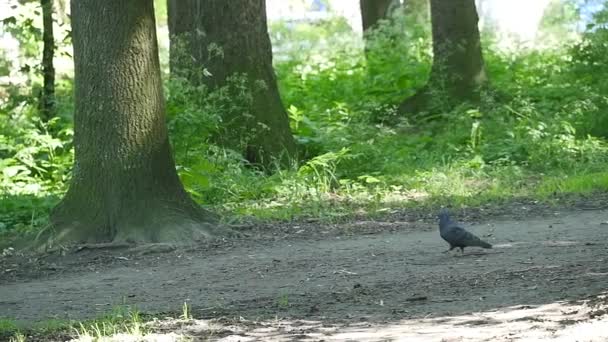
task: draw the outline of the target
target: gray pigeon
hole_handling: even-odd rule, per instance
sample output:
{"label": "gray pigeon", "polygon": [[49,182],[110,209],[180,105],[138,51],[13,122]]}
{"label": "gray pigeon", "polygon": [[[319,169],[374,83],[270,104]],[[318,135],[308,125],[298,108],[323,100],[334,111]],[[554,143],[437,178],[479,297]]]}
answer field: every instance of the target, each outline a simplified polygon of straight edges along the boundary
{"label": "gray pigeon", "polygon": [[447,252],[452,250],[458,246],[463,254],[464,252],[464,247],[473,247],[492,248],[492,245],[482,240],[458,225],[458,223],[451,220],[449,214],[448,210],[444,208],[439,212],[439,225],[440,235],[445,241],[449,243],[450,247]]}

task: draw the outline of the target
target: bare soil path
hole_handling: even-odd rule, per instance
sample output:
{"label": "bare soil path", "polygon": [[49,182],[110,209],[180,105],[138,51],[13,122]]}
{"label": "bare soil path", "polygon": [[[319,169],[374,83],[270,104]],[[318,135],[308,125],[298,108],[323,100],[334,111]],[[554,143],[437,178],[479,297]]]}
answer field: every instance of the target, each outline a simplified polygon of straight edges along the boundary
{"label": "bare soil path", "polygon": [[[487,216],[472,220],[469,230],[496,245],[492,250],[467,249],[464,256],[443,253],[448,245],[439,238],[436,224],[432,216],[406,220],[397,218],[385,222],[361,221],[325,227],[315,223],[286,225],[275,229],[264,227],[250,230],[248,239],[214,243],[192,250],[176,250],[161,254],[133,255],[125,251],[83,251],[65,256],[30,259],[21,255],[0,257],[0,316],[26,321],[60,318],[85,319],[110,311],[113,306],[127,304],[149,313],[178,312],[185,301],[190,304],[195,318],[231,318],[215,333],[217,338],[239,337],[240,341],[261,340],[399,340],[440,340],[446,336],[459,336],[461,340],[507,340],[542,330],[555,338],[572,324],[599,324],[608,332],[607,313],[593,306],[603,297],[596,297],[608,289],[608,210],[550,210],[523,218],[516,213],[498,218]],[[522,321],[529,325],[517,329],[519,335],[509,335]],[[260,331],[273,334],[262,338]],[[483,332],[489,326],[494,332]]]}

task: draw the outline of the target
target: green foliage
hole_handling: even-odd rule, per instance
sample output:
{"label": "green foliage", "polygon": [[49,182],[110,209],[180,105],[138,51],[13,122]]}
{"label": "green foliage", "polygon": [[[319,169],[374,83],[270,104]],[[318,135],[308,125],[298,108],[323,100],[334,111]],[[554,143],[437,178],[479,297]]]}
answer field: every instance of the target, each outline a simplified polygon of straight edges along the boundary
{"label": "green foliage", "polygon": [[78,327],[73,328],[77,336],[82,339],[93,340],[99,340],[106,336],[111,336],[122,333],[140,338],[145,335],[147,330],[141,317],[139,311],[126,307],[121,306],[113,308],[113,311],[97,319],[90,322],[78,323]]}
{"label": "green foliage", "polygon": [[66,182],[69,178],[73,157],[71,113],[71,95],[65,95],[72,90],[70,84],[64,84],[57,88],[62,100],[57,102],[62,115],[45,124],[39,121],[36,104],[16,87],[6,88],[10,93],[16,94],[0,104],[0,239],[4,234],[17,232],[21,235],[36,231],[47,223],[49,209],[55,204],[65,189]]}
{"label": "green foliage", "polygon": [[63,320],[53,319],[30,323],[18,323],[10,319],[0,319],[0,339],[11,341],[27,341],[31,338],[43,338],[46,340],[70,340],[76,338],[80,340],[101,340],[106,337],[119,335],[128,336],[132,339],[141,339],[147,334],[150,329],[147,323],[152,318],[142,314],[137,310],[125,305],[112,307],[112,310],[97,317],[95,319],[83,321]]}
{"label": "green foliage", "polygon": [[[217,211],[246,216],[287,219],[309,216],[334,220],[353,213],[373,215],[395,207],[433,204],[474,205],[521,196],[545,198],[556,193],[605,191],[607,187],[608,143],[608,83],[603,75],[608,73],[607,11],[602,11],[577,43],[539,49],[522,48],[515,52],[500,51],[490,35],[484,39],[484,55],[492,86],[483,95],[479,106],[464,105],[446,108],[440,94],[432,98],[437,104],[424,122],[414,117],[397,117],[395,106],[426,82],[431,63],[430,31],[417,14],[398,14],[370,33],[365,44],[341,19],[329,19],[315,24],[271,22],[271,36],[275,50],[275,67],[282,97],[303,157],[288,168],[266,174],[249,167],[237,150],[218,146],[229,125],[221,119],[227,113],[246,113],[251,98],[243,76],[236,76],[224,87],[214,91],[194,85],[178,75],[166,80],[168,127],[178,171],[187,191],[200,203]],[[60,118],[49,127],[39,124],[31,95],[20,88],[8,88],[9,96],[0,109],[0,187],[2,191],[0,210],[0,231],[33,232],[47,221],[48,211],[61,195],[69,178],[72,158],[70,82],[66,82],[59,106]],[[197,77],[210,77],[202,67],[195,70]],[[567,16],[554,22],[568,22],[571,12]]]}
{"label": "green foliage", "polygon": [[[6,75],[11,74],[18,82],[32,87],[29,91],[35,96],[39,90],[41,82],[42,36],[42,16],[40,2],[34,1],[20,1],[18,5],[6,6],[11,9],[4,14],[0,22],[0,33],[3,39],[3,44],[8,44],[0,52],[0,75]],[[67,62],[71,63],[71,32],[67,22],[69,18],[65,11],[65,4],[56,3],[55,7],[54,20],[55,56],[55,64]],[[17,44],[17,49],[13,49],[13,38]]]}
{"label": "green foliage", "polygon": [[22,6],[16,7],[17,11],[14,15],[3,18],[0,24],[4,32],[8,33],[13,37],[19,41],[20,54],[20,58],[23,63],[21,71],[28,71],[37,64],[33,61],[41,55],[42,39],[42,33],[40,21],[41,15],[41,10],[36,2],[25,2]]}
{"label": "green foliage", "polygon": [[[8,78],[8,82],[0,87],[0,246],[7,242],[5,235],[15,233],[23,235],[35,232],[47,222],[49,209],[55,204],[63,192],[69,175],[73,157],[72,140],[73,133],[71,120],[73,109],[72,84],[71,80],[59,77],[56,85],[56,106],[60,115],[48,123],[43,123],[38,119],[37,98],[41,88],[40,64],[42,47],[41,11],[39,2],[24,2],[16,6],[11,6],[10,14],[0,22],[0,28],[5,42],[10,43],[12,37],[18,44],[17,49],[13,49],[9,46],[0,53],[0,76],[9,76],[2,79],[3,84]],[[56,56],[69,56],[65,48],[70,42],[67,26],[63,25],[64,18],[56,12],[56,21],[55,36],[58,49]]]}
{"label": "green foliage", "polygon": [[277,300],[277,307],[280,309],[285,309],[289,308],[290,304],[289,302],[289,298],[288,294],[282,294]]}
{"label": "green foliage", "polygon": [[580,18],[580,11],[575,0],[551,0],[546,8],[542,19],[539,25],[539,31],[536,37],[536,41],[545,46],[549,46],[566,42],[577,38],[577,34],[575,28]]}
{"label": "green foliage", "polygon": [[250,189],[243,189],[241,182],[250,183],[252,177],[256,177],[257,172],[245,168],[246,162],[238,151],[243,151],[253,135],[243,134],[230,141],[238,141],[232,149],[222,148],[218,144],[221,140],[234,133],[229,128],[232,123],[226,122],[225,118],[234,113],[246,114],[252,99],[246,78],[241,75],[235,75],[227,80],[226,85],[211,92],[205,85],[194,85],[182,77],[173,77],[166,82],[168,125],[178,172],[188,192],[198,201],[205,204],[218,204],[226,201],[226,196],[239,193],[241,189],[248,193]]}
{"label": "green foliage", "polygon": [[586,94],[584,100],[580,100],[572,106],[573,112],[576,117],[576,127],[589,134],[608,138],[608,99],[605,95],[608,91],[608,81],[603,76],[608,70],[607,64],[608,60],[608,9],[605,5],[603,9],[594,15],[595,21],[589,24],[580,42],[571,47],[570,52],[571,58],[567,63],[577,78],[566,84],[577,91]]}
{"label": "green foliage", "polygon": [[15,321],[11,319],[4,318],[0,318],[0,337],[5,336],[10,336],[16,333],[19,329],[19,327]]}

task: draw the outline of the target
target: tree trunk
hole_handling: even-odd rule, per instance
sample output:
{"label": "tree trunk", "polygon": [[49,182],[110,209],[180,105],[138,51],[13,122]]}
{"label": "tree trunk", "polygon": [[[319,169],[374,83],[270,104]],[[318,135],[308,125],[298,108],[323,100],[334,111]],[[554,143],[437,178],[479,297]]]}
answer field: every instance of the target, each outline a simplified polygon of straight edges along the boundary
{"label": "tree trunk", "polygon": [[55,71],[53,61],[55,44],[53,30],[53,0],[41,0],[43,23],[43,52],[42,61],[43,83],[43,88],[40,97],[39,110],[40,108],[40,116],[43,122],[47,122],[55,116]]}
{"label": "tree trunk", "polygon": [[[204,83],[212,90],[227,84],[227,80],[234,74],[247,76],[247,89],[251,94],[248,111],[226,109],[223,114],[224,131],[217,139],[221,145],[243,152],[247,160],[253,163],[268,166],[277,161],[284,165],[290,158],[295,156],[295,142],[291,133],[287,114],[282,104],[272,64],[272,53],[266,20],[265,0],[168,0],[169,28],[171,39],[171,57],[172,73],[177,73],[180,68],[190,69],[189,78],[196,83]],[[200,68],[204,67],[212,76],[201,76],[190,65]]]}
{"label": "tree trunk", "polygon": [[400,112],[417,112],[428,106],[433,99],[432,93],[445,95],[452,104],[464,101],[478,101],[479,88],[486,84],[487,80],[482,53],[478,25],[478,17],[474,0],[431,0],[431,16],[434,60],[428,82],[416,95],[404,101],[400,107]]}
{"label": "tree trunk", "polygon": [[165,120],[165,105],[162,89],[152,0],[71,0],[71,9],[75,72],[75,102],[74,133],[75,159],[70,186],[64,198],[51,214],[51,223],[55,234],[48,242],[75,243],[169,242],[183,243],[206,237],[213,231],[214,218],[195,204],[185,191],[177,175],[170,149]]}
{"label": "tree trunk", "polygon": [[365,32],[372,28],[377,24],[379,20],[384,19],[387,17],[389,7],[394,0],[360,0],[360,5],[362,24],[363,32]]}

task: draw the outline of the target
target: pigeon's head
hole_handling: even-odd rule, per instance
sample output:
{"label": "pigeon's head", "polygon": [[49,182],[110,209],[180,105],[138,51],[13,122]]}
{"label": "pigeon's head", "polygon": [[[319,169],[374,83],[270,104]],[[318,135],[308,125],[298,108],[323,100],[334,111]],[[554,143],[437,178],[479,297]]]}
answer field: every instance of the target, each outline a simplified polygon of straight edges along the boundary
{"label": "pigeon's head", "polygon": [[442,208],[439,212],[438,217],[441,223],[442,222],[446,222],[450,220],[449,213],[448,209],[446,208]]}

